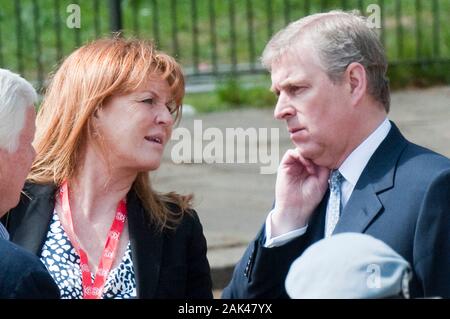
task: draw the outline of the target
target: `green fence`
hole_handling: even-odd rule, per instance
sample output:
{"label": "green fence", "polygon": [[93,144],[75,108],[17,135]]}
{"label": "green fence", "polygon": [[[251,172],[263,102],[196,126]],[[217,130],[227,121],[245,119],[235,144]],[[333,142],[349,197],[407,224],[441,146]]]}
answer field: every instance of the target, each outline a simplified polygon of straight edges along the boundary
{"label": "green fence", "polygon": [[[109,36],[113,30],[122,29],[125,36],[137,36],[154,40],[160,49],[176,56],[183,65],[189,82],[206,76],[210,78],[229,75],[252,74],[262,72],[258,59],[267,40],[278,30],[290,22],[311,13],[339,9],[349,10],[357,9],[366,15],[374,14],[369,9],[375,5],[380,11],[380,36],[386,48],[392,66],[412,66],[420,68],[419,73],[426,75],[449,69],[450,55],[450,0],[286,0],[107,0],[0,0],[0,66],[11,69],[34,81],[38,87],[43,87],[48,74],[63,57],[82,44],[98,37]],[[79,20],[79,28],[74,27]],[[411,77],[411,73],[404,76]]]}

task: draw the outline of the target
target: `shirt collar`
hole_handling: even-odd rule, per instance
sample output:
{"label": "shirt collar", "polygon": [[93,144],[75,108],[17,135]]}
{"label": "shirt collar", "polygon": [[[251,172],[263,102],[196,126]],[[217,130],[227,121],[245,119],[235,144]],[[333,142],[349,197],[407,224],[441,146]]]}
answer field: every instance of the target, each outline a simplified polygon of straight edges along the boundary
{"label": "shirt collar", "polygon": [[346,159],[339,168],[340,172],[347,182],[349,182],[354,187],[367,164],[373,154],[388,134],[391,128],[391,124],[387,118],[379,125],[379,127],[366,138]]}
{"label": "shirt collar", "polygon": [[9,239],[9,234],[5,227],[0,222],[0,239],[10,240]]}

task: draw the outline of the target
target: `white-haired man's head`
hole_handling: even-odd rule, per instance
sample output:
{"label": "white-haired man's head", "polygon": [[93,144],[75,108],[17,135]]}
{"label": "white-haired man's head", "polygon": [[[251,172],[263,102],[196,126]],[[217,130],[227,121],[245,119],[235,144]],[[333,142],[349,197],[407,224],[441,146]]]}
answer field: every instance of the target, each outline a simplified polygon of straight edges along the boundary
{"label": "white-haired man's head", "polygon": [[34,104],[38,98],[35,90],[31,84],[17,74],[11,72],[5,69],[0,69],[0,148],[13,152],[17,149],[19,141],[19,135],[25,123],[26,111],[29,108],[34,108]]}
{"label": "white-haired man's head", "polygon": [[32,144],[35,132],[35,116],[34,103],[37,98],[36,90],[29,83],[18,75],[4,69],[0,69],[0,192],[2,195],[0,199],[0,217],[10,209],[17,205],[25,181],[36,154]]}

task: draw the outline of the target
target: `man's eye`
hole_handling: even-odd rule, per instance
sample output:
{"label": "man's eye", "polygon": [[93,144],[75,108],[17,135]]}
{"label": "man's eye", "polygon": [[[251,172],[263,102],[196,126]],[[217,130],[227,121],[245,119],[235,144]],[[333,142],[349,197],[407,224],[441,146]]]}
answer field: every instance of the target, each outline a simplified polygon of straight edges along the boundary
{"label": "man's eye", "polygon": [[151,98],[147,99],[141,101],[144,103],[151,104],[152,106],[153,102],[153,99]]}
{"label": "man's eye", "polygon": [[291,87],[290,88],[290,93],[293,94],[297,94],[302,92],[305,88],[306,87],[300,86],[293,86]]}

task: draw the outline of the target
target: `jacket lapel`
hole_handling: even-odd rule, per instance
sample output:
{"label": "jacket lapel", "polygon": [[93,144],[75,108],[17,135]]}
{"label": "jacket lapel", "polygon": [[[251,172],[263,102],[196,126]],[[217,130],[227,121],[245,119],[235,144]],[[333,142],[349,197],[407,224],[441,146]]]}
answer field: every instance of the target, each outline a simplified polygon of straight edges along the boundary
{"label": "jacket lapel", "polygon": [[392,127],[388,135],[375,152],[360,177],[347,204],[344,209],[338,223],[333,233],[352,232],[357,232],[361,233],[365,232],[367,228],[375,217],[382,211],[383,204],[378,196],[382,192],[394,187],[394,178],[398,160],[407,143],[394,123],[391,122]]}
{"label": "jacket lapel", "polygon": [[345,232],[356,232],[360,233],[364,232],[368,225],[377,215],[383,207],[370,181],[368,174],[363,174],[360,178],[351,196],[351,197],[343,211],[338,223],[333,234]]}
{"label": "jacket lapel", "polygon": [[131,191],[128,197],[127,204],[128,214],[129,232],[131,247],[133,264],[137,287],[137,294],[138,298],[154,298],[158,282],[161,263],[163,242],[161,233],[153,226],[149,224],[145,217],[145,211],[135,193]]}
{"label": "jacket lapel", "polygon": [[[49,225],[54,211],[55,202],[54,197],[55,185],[35,185],[27,194],[33,199],[20,222],[21,223],[14,235],[13,241],[36,255],[40,254],[47,235]],[[23,196],[21,200],[30,200],[24,197]],[[35,193],[36,189],[39,192]]]}
{"label": "jacket lapel", "polygon": [[308,236],[308,240],[309,246],[319,240],[324,238],[325,228],[326,211],[327,205],[329,198],[330,192],[328,189],[322,200],[313,215],[308,225],[308,230],[306,234],[304,234]]}

